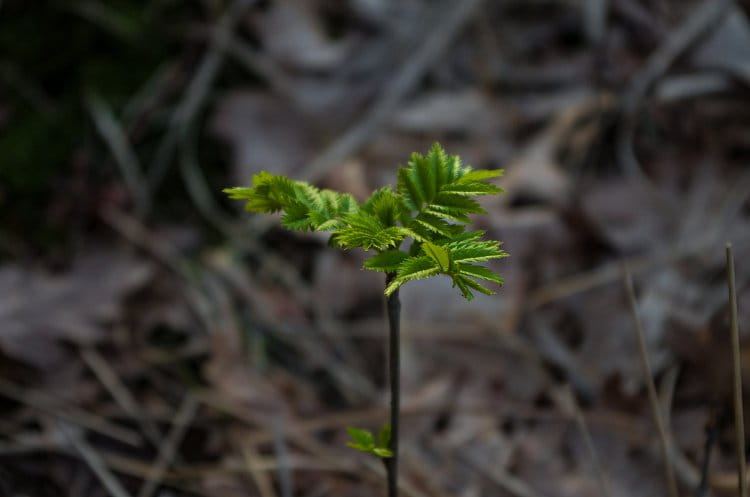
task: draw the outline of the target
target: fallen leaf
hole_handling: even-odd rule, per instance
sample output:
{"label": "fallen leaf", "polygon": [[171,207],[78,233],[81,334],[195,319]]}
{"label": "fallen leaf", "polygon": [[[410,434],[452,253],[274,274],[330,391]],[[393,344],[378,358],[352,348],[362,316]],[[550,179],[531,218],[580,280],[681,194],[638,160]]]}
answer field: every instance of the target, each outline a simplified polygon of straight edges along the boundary
{"label": "fallen leaf", "polygon": [[0,269],[0,292],[3,296],[0,308],[0,346],[7,355],[40,367],[49,367],[64,359],[65,355],[59,341],[69,341],[82,345],[90,345],[100,340],[106,331],[105,325],[116,320],[120,313],[122,300],[126,295],[144,284],[152,273],[149,265],[127,254],[115,251],[98,250],[89,252],[75,260],[69,270],[59,275],[53,275],[37,270],[30,270],[17,265],[6,265]]}
{"label": "fallen leaf", "polygon": [[249,184],[253,174],[263,170],[276,174],[294,175],[294,170],[304,165],[312,153],[313,133],[307,122],[307,117],[287,101],[262,92],[239,91],[228,94],[221,99],[212,118],[211,127],[213,133],[230,144],[233,149],[233,179],[239,185]]}
{"label": "fallen leaf", "polygon": [[444,132],[455,131],[481,133],[485,134],[497,133],[499,127],[502,123],[500,118],[501,114],[495,107],[494,102],[478,91],[474,90],[459,92],[435,92],[419,97],[397,113],[394,118],[394,126],[401,131],[414,132]]}
{"label": "fallen leaf", "polygon": [[261,16],[257,25],[262,46],[270,55],[286,65],[299,69],[317,71],[330,70],[341,64],[354,46],[348,38],[334,41],[327,37],[320,19],[313,10],[312,2],[302,2],[290,0],[274,1],[270,8]]}
{"label": "fallen leaf", "polygon": [[731,74],[741,77],[747,81],[750,76],[750,23],[741,8],[735,6],[731,8],[720,24],[715,28],[711,34],[694,52],[692,56],[692,62],[701,67],[726,71]]}

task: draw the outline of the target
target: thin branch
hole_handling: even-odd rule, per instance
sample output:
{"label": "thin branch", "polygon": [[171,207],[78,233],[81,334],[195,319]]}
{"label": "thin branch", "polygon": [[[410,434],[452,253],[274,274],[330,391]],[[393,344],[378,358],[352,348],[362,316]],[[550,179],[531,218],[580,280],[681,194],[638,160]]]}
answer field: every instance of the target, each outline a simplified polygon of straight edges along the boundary
{"label": "thin branch", "polygon": [[141,439],[135,431],[111,423],[104,418],[93,414],[45,392],[21,386],[0,378],[0,395],[60,419],[65,420],[95,432],[135,447],[140,445]]}
{"label": "thin branch", "polygon": [[261,497],[279,497],[275,491],[269,474],[269,470],[261,469],[260,459],[255,449],[252,445],[248,445],[241,448],[247,472],[249,473],[256,486]]}
{"label": "thin branch", "polygon": [[131,497],[116,477],[112,473],[107,465],[102,458],[83,438],[76,428],[63,422],[59,422],[60,429],[86,463],[112,497]]}
{"label": "thin branch", "polygon": [[156,460],[150,469],[146,479],[140,489],[137,497],[151,497],[159,486],[168,467],[173,461],[179,446],[187,429],[192,422],[198,410],[199,404],[196,398],[190,393],[188,393],[182,403],[176,416],[175,423],[159,450],[159,452]]}
{"label": "thin branch", "polygon": [[232,37],[232,33],[246,9],[252,4],[254,0],[235,0],[227,9],[225,13],[218,22],[211,41],[211,46],[202,60],[189,85],[181,102],[172,115],[167,132],[158,147],[152,166],[149,171],[147,186],[147,192],[151,195],[155,192],[167,173],[177,147],[186,137],[191,123],[202,108],[209,92],[224,61],[227,47]]}
{"label": "thin branch", "polygon": [[274,450],[278,463],[278,470],[281,493],[281,497],[293,497],[294,493],[293,479],[288,456],[282,423],[279,419],[275,418],[272,421],[272,427],[274,435]]}
{"label": "thin branch", "polygon": [[150,202],[146,180],[143,174],[142,168],[137,156],[130,143],[122,127],[105,101],[97,95],[91,94],[86,99],[86,105],[92,118],[97,131],[109,148],[114,159],[127,186],[130,191],[138,213],[142,214],[148,210]]}
{"label": "thin branch", "polygon": [[735,423],[736,447],[737,456],[739,493],[741,497],[748,497],[746,467],[744,422],[743,411],[742,378],[739,336],[737,301],[734,262],[732,246],[729,242],[726,246],[727,274],[730,312],[731,340],[733,364],[733,392]]}
{"label": "thin branch", "polygon": [[599,488],[602,497],[611,497],[612,493],[601,460],[596,451],[590,431],[583,413],[580,407],[573,391],[570,385],[566,385],[557,397],[566,414],[573,417],[580,432],[589,455]]}
{"label": "thin branch", "polygon": [[93,372],[106,389],[124,411],[135,419],[145,436],[156,448],[161,444],[161,436],[156,425],[143,411],[122,381],[110,365],[94,347],[87,347],[80,350],[81,357],[86,364]]}
{"label": "thin branch", "polygon": [[667,432],[654,381],[646,344],[645,336],[639,314],[631,273],[626,268],[625,275],[625,286],[628,299],[634,319],[640,354],[646,384],[654,418],[658,429],[665,470],[665,477],[670,497],[679,497],[678,490],[673,468],[670,439]]}

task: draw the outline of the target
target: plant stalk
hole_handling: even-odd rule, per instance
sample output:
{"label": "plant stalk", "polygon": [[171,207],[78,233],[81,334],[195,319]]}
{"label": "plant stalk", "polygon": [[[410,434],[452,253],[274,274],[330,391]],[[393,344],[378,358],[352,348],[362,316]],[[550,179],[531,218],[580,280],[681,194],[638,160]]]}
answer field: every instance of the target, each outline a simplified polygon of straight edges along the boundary
{"label": "plant stalk", "polygon": [[746,469],[744,417],[743,411],[741,355],[739,333],[734,261],[731,243],[726,244],[727,275],[729,298],[733,367],[733,390],[735,423],[736,448],[738,459],[738,476],[739,496],[747,497],[748,493]]}
{"label": "plant stalk", "polygon": [[673,497],[680,497],[673,467],[671,441],[659,400],[650,363],[645,335],[638,310],[638,306],[631,273],[625,267],[625,287],[635,325],[644,376],[650,402],[660,438],[662,455],[664,462],[665,478],[668,489],[668,496]]}
{"label": "plant stalk", "polygon": [[[387,475],[388,497],[398,497],[398,462],[400,411],[400,314],[401,306],[398,289],[386,298],[386,303],[389,326],[389,370],[391,401],[390,406],[390,417],[391,433],[390,448],[393,454],[391,458],[384,459]],[[392,273],[388,273],[386,279],[386,287],[396,275]]]}

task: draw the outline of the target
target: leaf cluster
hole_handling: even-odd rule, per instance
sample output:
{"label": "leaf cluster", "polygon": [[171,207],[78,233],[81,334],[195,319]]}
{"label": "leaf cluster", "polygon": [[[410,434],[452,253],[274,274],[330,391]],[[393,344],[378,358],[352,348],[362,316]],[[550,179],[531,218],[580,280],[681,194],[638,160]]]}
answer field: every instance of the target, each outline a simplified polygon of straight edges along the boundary
{"label": "leaf cluster", "polygon": [[389,458],[393,457],[393,453],[390,447],[391,439],[391,429],[390,424],[385,424],[379,431],[376,438],[369,430],[351,427],[347,427],[347,431],[351,440],[347,444],[347,446],[363,452],[369,453],[381,458]]}
{"label": "leaf cluster", "polygon": [[[441,274],[449,276],[465,298],[473,299],[473,291],[489,294],[495,293],[480,284],[480,280],[503,284],[502,278],[480,264],[508,255],[500,247],[500,242],[482,239],[484,231],[465,231],[470,221],[469,215],[486,213],[474,197],[503,193],[502,189],[487,180],[502,176],[502,170],[475,170],[462,164],[458,156],[449,156],[438,143],[425,155],[413,153],[407,166],[399,168],[396,188],[386,187],[375,191],[367,200],[360,204],[351,195],[316,188],[308,183],[262,172],[254,176],[252,186],[225,189],[231,198],[246,200],[246,209],[251,212],[283,212],[281,224],[290,229],[327,231],[331,233],[330,244],[344,249],[361,248],[377,252],[363,264],[365,269],[384,272],[392,275],[384,293],[389,296],[408,281],[427,278]],[[408,250],[401,247],[408,238],[412,242]]]}

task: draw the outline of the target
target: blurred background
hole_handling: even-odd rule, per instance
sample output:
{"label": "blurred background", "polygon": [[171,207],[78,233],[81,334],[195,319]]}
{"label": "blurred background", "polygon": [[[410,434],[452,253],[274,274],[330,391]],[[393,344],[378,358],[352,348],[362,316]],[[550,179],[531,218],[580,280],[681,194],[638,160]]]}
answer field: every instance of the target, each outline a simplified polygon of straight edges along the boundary
{"label": "blurred background", "polygon": [[345,426],[377,427],[387,418],[383,276],[361,270],[364,253],[330,251],[320,235],[287,232],[222,197],[221,188],[246,184],[262,169],[364,197],[373,189],[394,182],[396,167],[437,141],[475,167],[506,168],[503,197],[484,204],[489,213],[476,221],[512,255],[493,267],[507,280],[498,295],[465,302],[446,279],[403,288],[403,384],[402,495],[412,497],[667,495],[658,432],[651,414],[633,318],[623,286],[623,264],[633,272],[649,358],[674,448],[672,465],[683,495],[696,495],[708,452],[708,483],[700,495],[731,495],[736,491],[735,447],[731,419],[731,369],[724,245],[734,243],[741,327],[750,327],[750,41],[749,2],[723,0],[400,0],[3,0],[0,4],[0,496],[380,496],[385,490],[381,463],[345,447]]}

